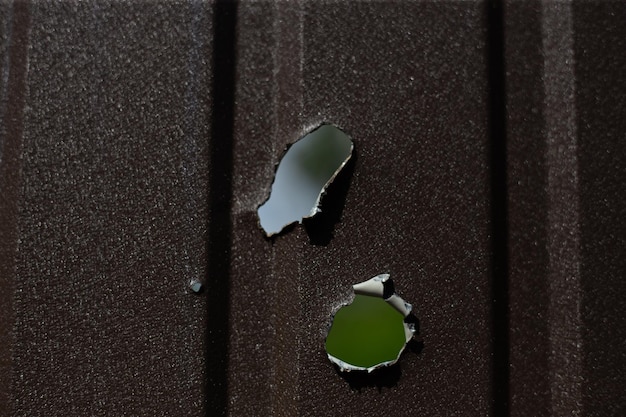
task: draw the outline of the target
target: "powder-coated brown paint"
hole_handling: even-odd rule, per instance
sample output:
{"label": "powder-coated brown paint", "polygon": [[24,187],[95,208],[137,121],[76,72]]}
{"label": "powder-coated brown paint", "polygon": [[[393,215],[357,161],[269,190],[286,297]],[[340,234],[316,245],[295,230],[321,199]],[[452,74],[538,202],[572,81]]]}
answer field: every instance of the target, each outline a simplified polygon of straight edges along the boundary
{"label": "powder-coated brown paint", "polygon": [[589,416],[622,415],[626,409],[623,392],[626,376],[624,301],[624,253],[626,242],[624,210],[626,182],[623,104],[626,97],[626,79],[623,72],[625,39],[623,21],[626,16],[626,6],[617,2],[533,2],[506,2],[507,85],[510,235],[510,289],[511,415],[580,415]]}
{"label": "powder-coated brown paint", "polygon": [[[509,331],[506,338],[493,334],[493,173],[492,146],[503,139],[494,132],[490,70],[498,51],[487,36],[493,17],[486,2],[242,2],[236,5],[193,2],[31,2],[0,4],[0,117],[0,196],[0,332],[0,414],[5,415],[415,415],[493,415],[494,410],[510,409],[510,415],[621,415],[624,410],[624,248],[625,130],[624,25],[626,6],[616,2],[503,2],[506,158]],[[334,122],[355,140],[355,159],[338,184],[344,194],[337,197],[340,220],[319,239],[320,223],[299,226],[273,240],[265,239],[257,224],[256,209],[267,197],[275,168],[287,145],[321,122]],[[392,273],[398,292],[414,306],[423,343],[405,351],[398,367],[373,378],[339,376],[324,354],[324,339],[333,310],[349,297],[352,284],[379,273]],[[494,340],[508,342],[509,382],[500,392],[492,384],[498,374]],[[203,280],[206,291],[194,295],[187,286],[191,277]]]}

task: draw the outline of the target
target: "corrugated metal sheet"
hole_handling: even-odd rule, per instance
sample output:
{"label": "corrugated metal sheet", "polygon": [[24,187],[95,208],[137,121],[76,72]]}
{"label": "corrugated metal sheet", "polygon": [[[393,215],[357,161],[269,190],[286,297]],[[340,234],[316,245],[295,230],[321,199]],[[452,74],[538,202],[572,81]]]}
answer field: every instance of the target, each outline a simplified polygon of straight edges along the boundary
{"label": "corrugated metal sheet", "polygon": [[207,183],[208,138],[211,110],[210,87],[211,75],[212,6],[193,8],[183,3],[17,2],[12,5],[12,30],[6,34],[14,53],[8,67],[9,91],[18,90],[2,110],[7,126],[15,134],[3,136],[3,146],[21,150],[2,162],[2,169],[13,173],[15,191],[5,202],[15,214],[11,219],[2,214],[4,227],[15,230],[1,259],[13,267],[2,297],[11,301],[11,343],[3,343],[3,357],[11,360],[2,377],[10,387],[4,415],[196,415],[204,410],[206,301],[188,294],[186,283],[190,276],[206,272]]}
{"label": "corrugated metal sheet", "polygon": [[626,333],[624,318],[626,285],[623,280],[626,243],[624,192],[626,183],[624,105],[626,97],[626,77],[623,72],[625,39],[623,23],[626,13],[625,4],[604,2],[509,2],[506,11],[508,129],[510,233],[511,409],[513,415],[622,415],[626,410],[622,388],[626,381],[624,348]]}
{"label": "corrugated metal sheet", "polygon": [[[621,415],[626,407],[622,388],[626,382],[624,307],[626,150],[623,110],[626,100],[624,4],[603,2],[267,2],[46,2],[0,3],[0,114],[3,125],[0,131],[0,309],[0,413],[4,415],[423,415]],[[383,272],[391,273],[400,296],[413,303],[420,325],[420,343],[412,343],[397,366],[376,376],[340,375],[325,357],[324,338],[334,309],[348,298],[352,284]],[[333,122],[353,137],[357,155],[325,201],[325,216],[271,240],[263,237],[254,212],[268,195],[275,167],[287,145],[321,122]],[[196,295],[187,288],[191,278],[203,281],[206,291]]]}

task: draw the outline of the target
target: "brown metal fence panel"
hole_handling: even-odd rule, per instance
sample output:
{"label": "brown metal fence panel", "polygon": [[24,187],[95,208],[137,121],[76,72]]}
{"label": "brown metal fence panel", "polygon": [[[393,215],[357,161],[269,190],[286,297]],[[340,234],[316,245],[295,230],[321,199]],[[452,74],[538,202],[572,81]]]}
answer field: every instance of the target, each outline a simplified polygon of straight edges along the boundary
{"label": "brown metal fence panel", "polygon": [[[235,101],[234,221],[231,284],[229,374],[230,411],[235,415],[389,415],[488,414],[490,407],[490,357],[491,353],[487,93],[484,3],[345,3],[296,5],[244,3],[239,6],[237,91]],[[354,138],[356,161],[340,221],[332,229],[332,239],[315,245],[302,227],[272,241],[265,241],[256,224],[255,209],[266,198],[275,167],[287,144],[321,122],[333,122]],[[397,374],[348,382],[338,375],[324,355],[324,340],[333,309],[348,298],[351,285],[382,272],[391,273],[402,296],[414,303],[421,324],[424,349],[406,353]]]}
{"label": "brown metal fence panel", "polygon": [[508,128],[509,163],[510,277],[511,415],[623,415],[626,410],[623,388],[626,382],[626,328],[624,318],[626,285],[624,281],[626,242],[624,194],[626,185],[624,105],[626,101],[626,78],[624,74],[626,35],[623,22],[626,17],[626,5],[616,2],[508,2],[506,15]]}
{"label": "brown metal fence panel", "polygon": [[511,415],[518,416],[534,415],[541,416],[551,415],[551,384],[549,370],[549,343],[547,311],[550,294],[548,290],[549,281],[546,276],[548,257],[547,216],[547,182],[545,126],[543,106],[545,95],[543,76],[543,48],[541,18],[541,1],[533,2],[508,2],[506,10],[507,87],[506,91],[507,105],[508,178],[510,271],[509,275],[510,337],[510,371]]}
{"label": "brown metal fence panel", "polygon": [[590,415],[618,415],[626,413],[624,390],[626,383],[626,282],[624,278],[626,270],[626,199],[625,195],[626,185],[626,74],[623,70],[626,65],[626,29],[623,24],[626,18],[626,5],[618,3],[575,4],[573,8],[573,34],[575,49],[576,96],[579,170],[580,243],[581,337],[584,355],[582,363],[582,384],[583,412]]}
{"label": "brown metal fence panel", "polygon": [[[0,415],[209,415],[258,416],[435,415],[622,415],[625,411],[625,241],[625,31],[626,5],[617,2],[487,1],[311,2],[69,2],[0,2],[0,338]],[[413,304],[420,331],[397,365],[372,375],[339,373],[326,357],[323,343],[334,310],[351,296],[351,285],[381,273],[390,273],[401,296]],[[267,198],[276,166],[288,145],[322,122],[334,123],[353,138],[356,154],[323,200],[322,215],[270,240],[259,229],[255,210]],[[188,286],[192,278],[204,283],[204,291],[196,295]]]}
{"label": "brown metal fence panel", "polygon": [[[11,359],[9,368],[4,368],[2,378],[9,387],[8,403],[2,404],[2,415],[198,415],[204,408],[206,302],[189,294],[186,277],[204,273],[206,262],[205,250],[208,136],[211,110],[209,91],[211,76],[212,7],[204,4],[194,8],[185,3],[55,2],[15,2],[11,7],[12,30],[7,37],[13,52],[8,67],[9,89],[20,88],[2,110],[8,133],[3,139],[3,149],[21,146],[21,153],[1,162],[3,169],[20,170],[16,193],[6,194],[17,215],[3,218],[3,228],[14,227],[17,233],[8,235],[14,261],[5,250],[1,261],[14,263],[1,297],[11,300],[11,337],[3,340],[2,357]],[[21,76],[27,84],[14,87]],[[28,33],[28,44],[23,43],[22,34]]]}

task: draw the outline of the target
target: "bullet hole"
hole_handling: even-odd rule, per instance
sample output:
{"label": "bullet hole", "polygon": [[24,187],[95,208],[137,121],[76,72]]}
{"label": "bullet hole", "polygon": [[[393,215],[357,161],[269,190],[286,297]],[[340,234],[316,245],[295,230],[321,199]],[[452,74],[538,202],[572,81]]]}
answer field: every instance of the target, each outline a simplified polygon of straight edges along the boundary
{"label": "bullet hole", "polygon": [[278,166],[269,199],[258,208],[259,223],[266,235],[270,237],[280,233],[289,225],[312,217],[319,213],[322,198],[329,186],[351,158],[353,150],[353,144],[350,138],[335,126],[328,124],[323,124],[290,146]]}
{"label": "bullet hole", "polygon": [[396,294],[388,274],[381,274],[366,281],[353,286],[355,297],[351,303],[340,308],[335,315],[325,343],[325,347],[329,360],[338,366],[340,371],[366,371],[370,373],[377,369],[395,364],[408,343],[413,337],[416,330],[414,325],[408,318],[413,307]]}

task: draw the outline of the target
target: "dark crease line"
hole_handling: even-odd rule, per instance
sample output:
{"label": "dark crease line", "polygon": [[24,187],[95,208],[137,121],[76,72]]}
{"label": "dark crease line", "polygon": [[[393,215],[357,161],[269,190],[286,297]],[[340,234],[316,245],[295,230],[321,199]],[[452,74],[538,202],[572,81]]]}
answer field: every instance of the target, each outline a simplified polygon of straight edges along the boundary
{"label": "dark crease line", "polygon": [[2,61],[2,78],[0,81],[0,111],[3,117],[3,123],[1,128],[0,126],[0,165],[2,162],[3,152],[4,134],[6,123],[4,123],[4,117],[8,109],[8,97],[7,99],[8,90],[9,76],[11,72],[11,62],[9,50],[12,42],[13,26],[14,13],[13,12],[13,5],[12,3],[8,5],[8,12],[5,17],[6,23],[6,50],[4,47],[0,51],[4,58]]}
{"label": "dark crease line", "polygon": [[21,155],[23,147],[24,115],[28,66],[28,46],[31,21],[29,1],[16,1],[13,5],[13,11],[9,18],[13,20],[10,24],[11,32],[9,36],[10,42],[8,48],[8,73],[6,89],[6,105],[3,109],[2,120],[3,130],[0,130],[0,146],[2,150],[2,159],[0,163],[0,234],[2,241],[0,248],[0,338],[2,342],[0,346],[0,415],[11,415],[11,382],[13,377],[12,366],[12,352],[14,341],[13,326],[15,315],[13,308],[13,299],[16,286],[15,277],[16,257],[19,237],[18,216],[22,170]]}
{"label": "dark crease line", "polygon": [[209,416],[228,415],[228,358],[230,269],[232,222],[231,217],[232,197],[234,106],[236,47],[237,2],[217,0],[213,10],[214,40],[212,62],[213,75],[212,90],[212,110],[210,142],[209,171],[209,222],[208,226],[207,304],[208,324],[206,346],[206,405],[205,414]]}
{"label": "dark crease line", "polygon": [[509,368],[509,305],[508,282],[508,228],[507,191],[506,117],[506,109],[504,29],[504,8],[502,0],[488,0],[487,5],[487,63],[488,67],[490,159],[491,213],[491,234],[492,256],[491,262],[492,278],[492,316],[493,348],[492,379],[492,416],[509,416],[509,408],[510,375]]}

